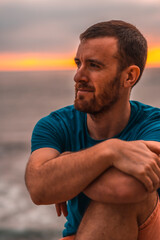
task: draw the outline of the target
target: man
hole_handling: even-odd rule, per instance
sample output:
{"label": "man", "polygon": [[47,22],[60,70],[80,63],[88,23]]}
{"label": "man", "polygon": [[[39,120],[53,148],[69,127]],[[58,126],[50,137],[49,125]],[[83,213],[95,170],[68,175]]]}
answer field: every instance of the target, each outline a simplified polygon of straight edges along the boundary
{"label": "man", "polygon": [[[160,109],[151,107],[135,101],[129,101],[131,89],[139,80],[145,66],[147,55],[147,43],[142,34],[133,25],[120,21],[110,21],[96,24],[87,29],[80,37],[80,44],[75,59],[77,70],[74,78],[75,84],[75,99],[74,106],[69,106],[54,112],[39,121],[34,129],[32,137],[32,152],[26,170],[26,183],[33,202],[37,204],[56,204],[58,216],[62,212],[68,217],[63,234],[63,239],[88,240],[112,240],[143,240],[160,240],[160,220],[159,199],[157,193],[160,183]],[[65,201],[68,201],[66,210]]]}

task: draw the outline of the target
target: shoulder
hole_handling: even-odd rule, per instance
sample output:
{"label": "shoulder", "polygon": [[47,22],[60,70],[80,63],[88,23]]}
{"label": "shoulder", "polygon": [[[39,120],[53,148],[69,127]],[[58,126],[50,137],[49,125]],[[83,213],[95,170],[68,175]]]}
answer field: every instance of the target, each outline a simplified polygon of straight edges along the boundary
{"label": "shoulder", "polygon": [[47,133],[53,136],[55,133],[62,136],[76,131],[83,126],[84,126],[85,120],[85,113],[83,113],[75,109],[73,105],[70,105],[52,112],[48,115],[40,119],[36,124],[33,130],[33,134],[35,134],[39,135],[41,131],[41,134],[45,134]]}
{"label": "shoulder", "polygon": [[84,113],[80,112],[75,109],[73,105],[70,105],[52,112],[48,115],[40,119],[37,124],[40,125],[49,125],[51,128],[51,126],[56,124],[61,125],[68,123],[72,123],[77,119],[79,120],[84,117]]}
{"label": "shoulder", "polygon": [[156,116],[159,121],[160,119],[159,120],[160,115],[160,108],[155,107],[148,105],[145,104],[137,101],[130,101],[132,109],[133,109],[135,116],[137,113],[139,117],[142,118],[156,118]]}
{"label": "shoulder", "polygon": [[49,117],[51,118],[55,118],[56,120],[56,118],[61,119],[59,118],[64,119],[62,118],[66,119],[68,118],[70,119],[74,119],[76,117],[80,117],[84,115],[85,114],[79,111],[74,108],[74,105],[69,105],[71,106],[67,106],[63,108],[62,108],[50,113]]}
{"label": "shoulder", "polygon": [[75,109],[73,105],[70,105],[52,112],[48,115],[40,119],[36,124],[33,130],[33,135],[41,135],[39,134],[44,135],[48,133],[48,135],[52,135],[52,137],[55,133],[62,136],[65,134],[65,135],[69,132],[73,132],[77,129],[78,129],[83,125],[85,121],[85,117],[84,113],[80,112]]}
{"label": "shoulder", "polygon": [[32,151],[33,151],[39,148],[46,147],[51,147],[56,149],[60,152],[63,152],[64,148],[64,144],[65,146],[69,143],[69,139],[77,133],[77,135],[79,130],[79,133],[81,129],[84,122],[84,113],[82,113],[78,111],[72,105],[60,109],[50,113],[49,115],[42,118],[38,121],[33,130],[32,135]]}
{"label": "shoulder", "polygon": [[155,107],[138,102],[134,101],[131,101],[131,105],[133,109],[134,107],[134,115],[135,119],[134,124],[135,122],[135,126],[138,130],[138,133],[139,139],[146,140],[160,141],[160,109]]}

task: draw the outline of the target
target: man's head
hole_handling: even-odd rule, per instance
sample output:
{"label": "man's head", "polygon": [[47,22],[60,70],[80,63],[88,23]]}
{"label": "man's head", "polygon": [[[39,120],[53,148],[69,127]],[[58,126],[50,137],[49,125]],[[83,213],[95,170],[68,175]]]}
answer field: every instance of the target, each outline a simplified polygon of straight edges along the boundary
{"label": "man's head", "polygon": [[110,20],[112,21],[98,23],[90,27],[84,32],[80,35],[80,41],[84,40],[97,38],[106,37],[115,37],[118,41],[117,40],[118,48],[118,54],[117,56],[119,60],[119,66],[121,71],[125,69],[127,67],[133,64],[137,65],[140,69],[140,74],[138,79],[136,83],[137,83],[141,76],[145,66],[147,57],[147,42],[143,35],[140,32],[136,27],[130,24],[123,21],[117,20]]}
{"label": "man's head", "polygon": [[75,108],[83,112],[94,114],[98,114],[113,108],[113,106],[124,105],[129,99],[131,87],[139,80],[145,65],[147,54],[147,45],[146,41],[140,32],[133,26],[127,23],[120,21],[110,21],[93,25],[80,35],[80,42],[75,59],[75,63],[77,64],[77,71],[74,78],[75,82]]}

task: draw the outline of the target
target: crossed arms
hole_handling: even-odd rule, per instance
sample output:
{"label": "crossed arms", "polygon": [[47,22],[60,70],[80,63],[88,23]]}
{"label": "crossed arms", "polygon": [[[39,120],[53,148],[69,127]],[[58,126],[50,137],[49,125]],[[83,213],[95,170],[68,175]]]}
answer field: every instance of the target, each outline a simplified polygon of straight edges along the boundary
{"label": "crossed arms", "polygon": [[81,192],[84,192],[87,196],[93,200],[104,202],[135,202],[142,201],[149,193],[154,191],[159,188],[160,176],[160,143],[149,141],[136,141],[128,142],[116,139],[111,139],[105,141],[90,148],[77,152],[65,154],[60,154],[57,150],[49,148],[44,148],[34,151],[31,155],[26,170],[26,184],[32,199],[35,204],[46,204],[61,203],[73,198]]}

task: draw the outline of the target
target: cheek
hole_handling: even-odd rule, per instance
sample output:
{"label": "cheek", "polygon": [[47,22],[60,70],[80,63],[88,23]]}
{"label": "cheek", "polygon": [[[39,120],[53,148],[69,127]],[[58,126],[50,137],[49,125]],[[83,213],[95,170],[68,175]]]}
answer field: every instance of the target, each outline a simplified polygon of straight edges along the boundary
{"label": "cheek", "polygon": [[108,87],[109,88],[108,84],[105,83],[107,82],[101,81],[94,83],[95,91],[95,95],[98,95],[103,93],[104,92],[108,91]]}

